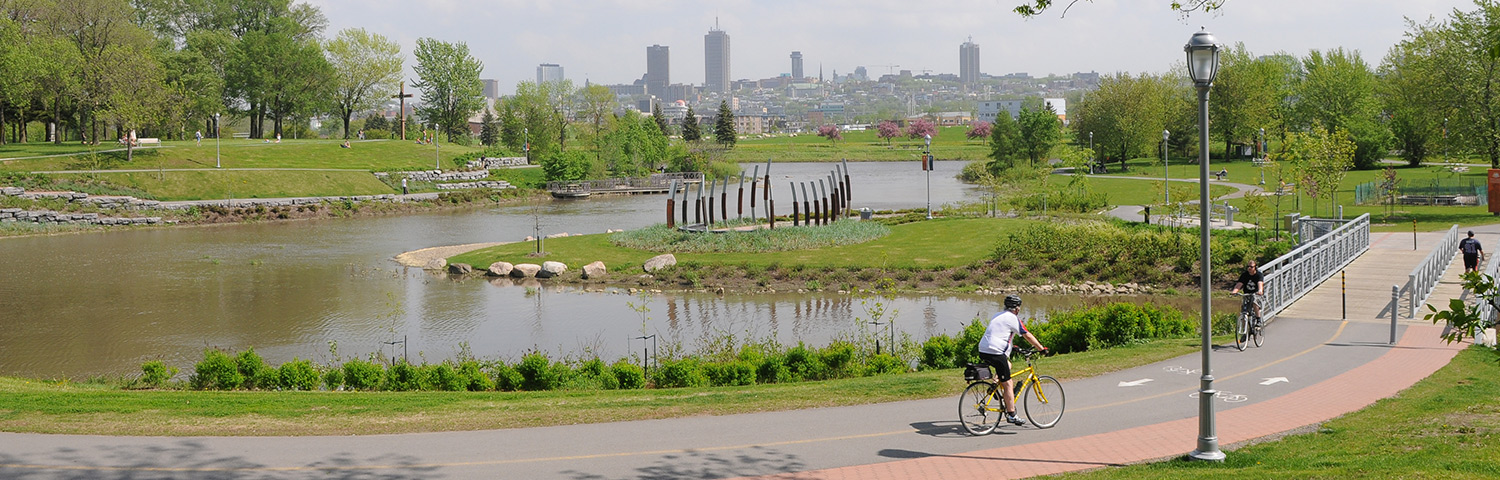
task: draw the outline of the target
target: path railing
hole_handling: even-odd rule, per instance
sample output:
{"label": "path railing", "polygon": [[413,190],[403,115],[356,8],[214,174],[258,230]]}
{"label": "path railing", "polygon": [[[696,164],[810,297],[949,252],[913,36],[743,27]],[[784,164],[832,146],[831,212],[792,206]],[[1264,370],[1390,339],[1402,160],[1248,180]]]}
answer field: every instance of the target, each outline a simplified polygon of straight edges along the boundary
{"label": "path railing", "polygon": [[1416,318],[1417,310],[1428,298],[1451,262],[1460,240],[1457,225],[1453,225],[1443,238],[1417,267],[1408,275],[1408,282],[1400,287],[1392,285],[1393,293],[1391,303],[1379,314],[1382,318],[1388,310],[1393,321],[1398,317],[1400,310],[1398,302],[1403,295],[1408,300],[1407,318]]}
{"label": "path railing", "polygon": [[1267,291],[1262,307],[1263,316],[1269,319],[1343,268],[1367,250],[1370,245],[1370,230],[1369,215],[1365,214],[1318,238],[1307,241],[1292,251],[1261,266]]}
{"label": "path railing", "polygon": [[[1481,320],[1480,324],[1475,327],[1475,331],[1470,333],[1473,338],[1479,338],[1481,332],[1485,325],[1492,325],[1495,321],[1497,310],[1493,300],[1482,298],[1476,298],[1472,301],[1478,303],[1479,313]],[[1482,274],[1487,275],[1493,278],[1497,276],[1497,270],[1500,270],[1500,255],[1490,255],[1483,268]],[[1471,302],[1470,297],[1474,296],[1473,292],[1466,288],[1460,296],[1460,300],[1466,302]]]}

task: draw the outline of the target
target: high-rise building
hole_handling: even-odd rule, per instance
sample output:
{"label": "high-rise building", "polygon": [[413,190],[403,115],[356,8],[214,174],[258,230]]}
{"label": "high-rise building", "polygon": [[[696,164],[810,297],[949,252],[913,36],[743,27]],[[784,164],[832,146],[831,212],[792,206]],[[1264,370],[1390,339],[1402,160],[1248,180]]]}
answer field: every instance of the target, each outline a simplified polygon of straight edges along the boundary
{"label": "high-rise building", "polygon": [[549,82],[560,81],[564,79],[564,74],[563,69],[560,65],[554,64],[540,64],[537,68],[537,84]]}
{"label": "high-rise building", "polygon": [[499,97],[498,81],[494,79],[482,79],[482,96],[493,99]]}
{"label": "high-rise building", "polygon": [[972,42],[972,37],[960,46],[960,68],[959,75],[961,83],[966,84],[973,84],[978,82],[980,71],[980,59],[979,46]]}
{"label": "high-rise building", "polygon": [[793,51],[790,56],[791,60],[791,75],[794,81],[800,81],[804,78],[803,71],[803,59],[800,51]]}
{"label": "high-rise building", "polygon": [[861,81],[868,81],[869,79],[867,72],[867,69],[863,66],[857,66],[854,72],[854,76],[856,77]]}
{"label": "high-rise building", "polygon": [[730,71],[730,38],[727,33],[719,29],[717,24],[705,36],[705,90],[712,92],[725,93],[729,92],[731,78]]}
{"label": "high-rise building", "polygon": [[661,98],[665,98],[665,91],[670,82],[669,70],[670,66],[669,55],[669,47],[657,45],[647,46],[647,72],[644,79],[646,84],[646,93]]}

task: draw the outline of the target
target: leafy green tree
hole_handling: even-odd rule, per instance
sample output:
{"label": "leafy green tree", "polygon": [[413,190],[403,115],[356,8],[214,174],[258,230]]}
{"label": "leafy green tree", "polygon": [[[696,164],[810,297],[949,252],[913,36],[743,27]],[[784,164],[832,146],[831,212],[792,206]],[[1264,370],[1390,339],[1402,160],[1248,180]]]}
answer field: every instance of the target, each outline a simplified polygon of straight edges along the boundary
{"label": "leafy green tree", "polygon": [[1473,11],[1454,10],[1445,21],[1412,22],[1405,38],[1388,52],[1381,69],[1385,107],[1391,115],[1391,127],[1409,162],[1418,162],[1428,149],[1439,147],[1450,153],[1476,153],[1488,158],[1492,168],[1500,168],[1500,37],[1493,34],[1500,29],[1500,4],[1492,0],[1477,0]]}
{"label": "leafy green tree", "polygon": [[716,141],[720,144],[729,147],[733,147],[737,140],[737,135],[735,130],[734,115],[730,109],[726,101],[721,101],[715,122],[714,133]]}
{"label": "leafy green tree", "polygon": [[[1020,155],[1019,142],[1019,129],[1015,120],[1006,112],[1001,112],[992,125],[989,143],[991,160],[988,164],[987,170],[993,174],[997,174],[1001,171],[1014,167],[1014,160]],[[881,135],[884,135],[884,123],[882,123]]]}
{"label": "leafy green tree", "polygon": [[[105,98],[106,114],[122,129],[128,131],[136,130],[160,120],[166,95],[162,67],[148,53],[127,45],[109,45],[101,54],[101,60],[116,65],[102,77],[104,90],[110,94]],[[127,143],[127,161],[133,160],[133,144]]]}
{"label": "leafy green tree", "polygon": [[[516,132],[521,143],[529,143],[535,159],[537,152],[550,152],[552,146],[556,145],[559,152],[563,150],[562,139],[565,133],[565,119],[561,112],[561,102],[572,93],[571,83],[566,81],[537,83],[524,80],[518,84],[514,95],[505,99],[506,107],[516,116],[520,127]],[[501,110],[504,118],[505,108]]]}
{"label": "leafy green tree", "polygon": [[1347,51],[1340,48],[1325,53],[1317,50],[1310,51],[1303,59],[1303,74],[1296,84],[1297,99],[1294,109],[1298,125],[1308,129],[1318,126],[1331,130],[1343,130],[1350,134],[1357,147],[1354,158],[1354,168],[1372,169],[1385,154],[1391,138],[1389,131],[1380,120],[1382,106],[1376,95],[1377,80],[1372,70],[1355,51]]}
{"label": "leafy green tree", "polygon": [[653,102],[653,107],[652,118],[663,135],[668,135],[668,127],[667,120],[663,114],[659,103]]}
{"label": "leafy green tree", "polygon": [[1182,94],[1180,83],[1159,75],[1143,74],[1134,77],[1127,73],[1102,76],[1099,88],[1079,101],[1073,110],[1071,126],[1074,132],[1082,138],[1092,133],[1096,151],[1104,152],[1104,157],[1120,161],[1122,168],[1127,159],[1145,156],[1159,156],[1162,133],[1179,104],[1174,99]]}
{"label": "leafy green tree", "polygon": [[524,125],[521,118],[517,114],[514,103],[504,99],[500,99],[495,102],[499,114],[499,143],[515,151],[520,151],[524,149],[525,136]]}
{"label": "leafy green tree", "polygon": [[485,109],[482,118],[482,125],[479,139],[482,145],[487,146],[492,146],[498,143],[500,134],[499,125],[494,115],[490,109]]}
{"label": "leafy green tree", "polygon": [[682,139],[689,142],[696,142],[702,139],[700,126],[696,115],[691,105],[687,111],[683,120],[682,129]]}
{"label": "leafy green tree", "polygon": [[647,175],[668,164],[669,143],[651,118],[630,110],[616,120],[614,127],[604,137],[602,153],[603,165],[602,171],[610,176],[631,177],[639,177]]}
{"label": "leafy green tree", "polygon": [[1313,215],[1318,213],[1318,199],[1325,195],[1329,197],[1330,203],[1348,170],[1353,167],[1357,146],[1348,131],[1338,128],[1331,131],[1320,126],[1315,126],[1307,132],[1293,132],[1289,134],[1278,160],[1287,163],[1293,170],[1301,188],[1314,200]]}
{"label": "leafy green tree", "polygon": [[[1194,12],[1212,12],[1220,9],[1227,0],[1172,0],[1169,4],[1171,9],[1184,16]],[[1053,6],[1055,0],[1028,0],[1012,10],[1023,17],[1033,17],[1041,14]],[[1066,0],[1067,6],[1065,10],[1076,4],[1078,0]]]}
{"label": "leafy green tree", "polygon": [[415,70],[419,79],[413,85],[423,91],[422,96],[423,106],[418,109],[418,113],[427,123],[436,124],[448,137],[449,142],[468,133],[468,118],[483,106],[481,73],[483,64],[471,56],[467,44],[462,42],[452,43],[439,41],[431,38],[420,38],[413,54],[419,62]]}
{"label": "leafy green tree", "polygon": [[1061,139],[1060,119],[1050,106],[1033,105],[1021,109],[1018,121],[1018,140],[1017,144],[1030,161],[1032,167],[1036,167],[1038,160],[1042,160],[1048,153]]}
{"label": "leafy green tree", "polygon": [[350,121],[355,112],[374,108],[382,104],[396,91],[401,80],[402,58],[399,45],[386,37],[368,32],[361,27],[341,30],[336,37],[325,44],[326,53],[335,75],[335,81],[333,85],[335,106],[343,121],[343,138],[350,139]]}
{"label": "leafy green tree", "polygon": [[1286,64],[1275,57],[1259,57],[1247,50],[1243,43],[1237,43],[1221,52],[1221,63],[1210,98],[1211,133],[1224,141],[1226,156],[1237,145],[1249,145],[1257,141],[1260,129],[1275,125],[1275,111],[1282,101],[1283,85],[1291,72],[1285,70]]}
{"label": "leafy green tree", "polygon": [[[39,88],[37,71],[41,60],[24,40],[20,26],[6,17],[0,15],[0,144],[6,144],[9,131],[7,127],[6,111],[13,106],[28,103]],[[24,142],[24,136],[19,140]],[[24,124],[23,118],[19,121]]]}

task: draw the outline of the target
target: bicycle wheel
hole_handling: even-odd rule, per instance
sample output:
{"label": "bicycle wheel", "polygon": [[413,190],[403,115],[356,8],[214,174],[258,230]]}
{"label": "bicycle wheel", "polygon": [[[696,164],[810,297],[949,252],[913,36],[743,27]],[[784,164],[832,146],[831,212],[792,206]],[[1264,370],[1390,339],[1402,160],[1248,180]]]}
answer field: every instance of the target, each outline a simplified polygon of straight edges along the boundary
{"label": "bicycle wheel", "polygon": [[1251,330],[1251,332],[1254,344],[1258,348],[1262,346],[1264,341],[1264,335],[1262,321],[1258,320]]}
{"label": "bicycle wheel", "polygon": [[999,405],[1002,401],[992,395],[992,383],[977,381],[970,384],[961,395],[959,409],[959,420],[965,431],[972,435],[985,435],[991,433],[995,428],[1002,415]]}
{"label": "bicycle wheel", "polygon": [[1236,330],[1234,334],[1235,346],[1239,351],[1244,351],[1247,347],[1249,332],[1249,318],[1248,314],[1242,312],[1239,316],[1236,322]]}
{"label": "bicycle wheel", "polygon": [[1028,420],[1035,426],[1043,429],[1052,427],[1061,419],[1065,410],[1065,396],[1062,386],[1055,378],[1048,376],[1038,376],[1028,383],[1023,400],[1024,410]]}

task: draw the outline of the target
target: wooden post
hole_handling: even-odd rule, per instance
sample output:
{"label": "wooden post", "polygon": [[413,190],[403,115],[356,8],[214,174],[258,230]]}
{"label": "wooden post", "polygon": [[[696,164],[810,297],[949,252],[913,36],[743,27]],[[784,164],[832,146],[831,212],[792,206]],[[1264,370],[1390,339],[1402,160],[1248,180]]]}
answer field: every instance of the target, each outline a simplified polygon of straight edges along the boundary
{"label": "wooden post", "polygon": [[799,226],[799,217],[798,204],[796,194],[796,185],[791,183],[791,188],[793,200],[793,208],[792,221],[794,222],[794,226]]}
{"label": "wooden post", "polygon": [[401,140],[405,141],[407,139],[406,130],[405,102],[406,98],[410,98],[414,95],[406,93],[404,89],[404,80],[400,84],[400,92],[392,97],[400,99],[400,110],[397,115],[400,119],[401,129]]}

